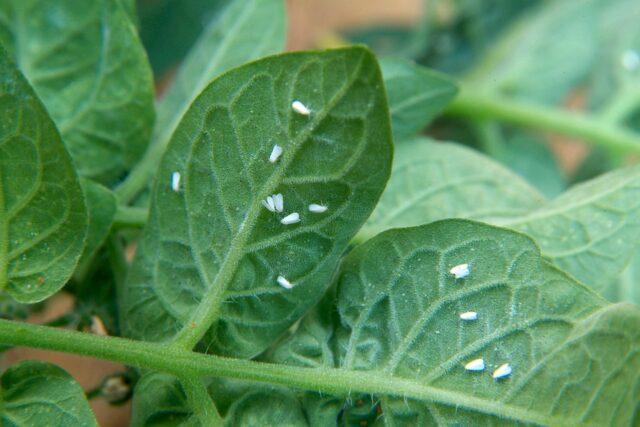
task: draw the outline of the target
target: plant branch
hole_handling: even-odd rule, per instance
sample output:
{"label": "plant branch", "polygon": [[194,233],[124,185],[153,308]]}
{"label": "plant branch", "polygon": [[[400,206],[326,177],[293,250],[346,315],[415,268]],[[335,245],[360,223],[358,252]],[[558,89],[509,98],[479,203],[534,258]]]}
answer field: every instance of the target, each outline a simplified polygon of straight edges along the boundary
{"label": "plant branch", "polygon": [[557,424],[567,420],[553,419],[535,412],[507,405],[499,401],[475,397],[462,393],[439,388],[388,374],[332,368],[305,368],[221,357],[197,353],[161,343],[144,342],[115,337],[107,337],[0,319],[0,343],[66,352],[108,360],[142,368],[147,368],[175,375],[180,378],[187,376],[200,378],[211,376],[224,377],[280,385],[338,396],[348,396],[353,393],[364,393],[381,396],[394,396],[431,402],[493,414],[505,418],[540,424]]}
{"label": "plant branch", "polygon": [[115,229],[130,228],[143,228],[146,224],[149,212],[146,208],[123,206],[125,205],[119,205],[115,214],[113,222],[113,226]]}
{"label": "plant branch", "polygon": [[200,378],[192,376],[184,376],[180,379],[186,394],[189,405],[193,410],[201,425],[214,427],[223,425],[223,420],[210,396],[206,387]]}
{"label": "plant branch", "polygon": [[503,96],[495,94],[472,93],[463,88],[456,99],[449,106],[446,111],[447,115],[476,120],[482,120],[493,119],[538,130],[556,133],[567,136],[579,138],[590,144],[603,147],[613,151],[629,153],[640,153],[640,136],[625,128],[612,124],[608,121],[587,115],[509,99]]}

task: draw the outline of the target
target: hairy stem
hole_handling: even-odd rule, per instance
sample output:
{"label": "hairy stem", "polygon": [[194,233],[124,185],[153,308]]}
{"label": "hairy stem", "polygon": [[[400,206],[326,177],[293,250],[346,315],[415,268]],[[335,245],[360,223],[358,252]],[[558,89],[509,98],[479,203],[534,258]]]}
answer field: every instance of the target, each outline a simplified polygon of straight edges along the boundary
{"label": "hairy stem", "polygon": [[180,379],[186,394],[189,405],[193,410],[201,425],[214,427],[223,425],[223,421],[214,403],[209,395],[206,387],[200,378],[192,376],[184,376]]}
{"label": "hairy stem", "polygon": [[564,110],[512,100],[500,95],[492,94],[472,93],[463,88],[458,96],[447,108],[446,113],[453,116],[476,120],[484,120],[493,119],[542,131],[546,131],[568,136],[579,138],[590,144],[603,147],[613,151],[629,153],[640,153],[640,136],[625,128],[612,124],[608,121],[582,114],[574,113]]}
{"label": "hairy stem", "polygon": [[171,374],[181,378],[199,378],[211,376],[224,377],[280,385],[338,396],[347,396],[351,394],[364,393],[381,396],[394,396],[444,404],[448,406],[459,407],[532,423],[553,424],[554,420],[534,412],[510,406],[496,400],[489,400],[439,388],[383,373],[359,371],[331,368],[305,368],[221,357],[197,353],[161,343],[149,343],[114,337],[107,337],[0,319],[0,343],[66,352],[108,360],[142,368],[146,368]]}

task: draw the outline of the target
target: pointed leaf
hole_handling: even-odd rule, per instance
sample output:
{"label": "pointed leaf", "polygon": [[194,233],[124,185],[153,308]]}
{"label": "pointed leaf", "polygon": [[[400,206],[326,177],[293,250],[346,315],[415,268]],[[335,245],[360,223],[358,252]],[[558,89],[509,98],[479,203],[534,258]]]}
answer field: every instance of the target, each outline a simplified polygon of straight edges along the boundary
{"label": "pointed leaf", "polygon": [[437,116],[455,96],[458,88],[453,81],[444,75],[409,62],[404,60],[387,58],[380,61],[389,99],[389,104],[395,141],[399,141],[415,135]]}
{"label": "pointed leaf", "polygon": [[[343,250],[374,207],[389,176],[392,147],[388,111],[380,72],[373,55],[362,47],[320,52],[292,53],[263,59],[236,69],[213,81],[191,106],[177,129],[161,164],[154,192],[149,223],[125,287],[121,310],[123,330],[130,336],[148,340],[166,340],[177,334],[182,343],[194,344],[206,328],[213,324],[205,346],[220,353],[249,357],[261,352],[320,298],[330,281]],[[285,207],[282,213],[268,211],[262,203],[267,196],[282,193]],[[293,111],[292,101],[302,100],[312,112],[307,116]],[[283,148],[283,154],[274,164],[268,160],[276,143]],[[291,213],[299,213],[301,222],[287,225],[280,222]],[[284,276],[295,286],[290,290],[278,284],[277,276]],[[171,180],[175,171],[182,175],[178,191],[174,191]],[[307,209],[313,203],[326,205],[326,212],[314,213]]]}
{"label": "pointed leaf", "polygon": [[0,6],[0,39],[15,57],[18,64],[33,86],[52,116],[81,174],[105,182],[112,182],[135,164],[144,151],[149,138],[154,115],[153,108],[154,89],[150,68],[135,28],[118,0],[61,0],[57,1],[39,0],[8,0]]}
{"label": "pointed leaf", "polygon": [[59,367],[47,363],[36,361],[25,361],[11,367],[3,373],[0,379],[0,424],[8,427],[31,426],[57,426],[61,427],[72,426],[86,427],[98,425],[87,401],[83,390],[77,382],[67,373]]}
{"label": "pointed leaf", "polygon": [[[343,410],[335,413],[334,422],[339,425],[352,415],[373,420],[383,418],[389,425],[491,425],[514,422],[547,425],[633,425],[637,410],[637,395],[628,392],[639,388],[640,311],[632,305],[607,303],[591,291],[543,260],[533,240],[516,232],[463,220],[446,220],[419,227],[385,232],[353,250],[345,260],[338,285],[336,302],[339,319],[312,326],[305,324],[275,352],[274,361],[303,366],[326,366],[328,359],[321,356],[328,341],[334,352],[335,367],[363,373],[374,384],[391,384],[402,378],[401,395],[343,396]],[[459,263],[469,263],[471,272],[465,279],[456,279],[448,270]],[[493,371],[505,362],[512,367],[512,374],[500,380],[492,378]],[[465,370],[464,365],[475,358],[484,358],[485,371],[472,372]],[[458,314],[470,310],[478,312],[478,320],[462,321]],[[332,335],[323,337],[323,330]]]}
{"label": "pointed leaf", "polygon": [[509,218],[527,213],[544,203],[543,197],[523,180],[513,173],[489,158],[471,149],[452,143],[439,143],[421,137],[396,145],[393,172],[386,189],[374,212],[358,235],[357,240],[362,241],[386,229],[419,225],[442,219],[456,217],[469,218],[486,221],[501,218]]}
{"label": "pointed leaf", "polygon": [[279,52],[284,49],[286,33],[286,21],[283,0],[235,0],[218,16],[212,21],[186,57],[174,81],[158,106],[158,118],[154,132],[154,141],[163,145],[167,143],[182,117],[191,103],[213,78],[232,68],[261,57]]}
{"label": "pointed leaf", "polygon": [[11,296],[21,302],[35,302],[45,299],[61,288],[70,277],[83,250],[87,221],[82,191],[70,158],[51,119],[25,79],[10,61],[5,51],[0,51],[0,153],[0,288],[6,289]]}

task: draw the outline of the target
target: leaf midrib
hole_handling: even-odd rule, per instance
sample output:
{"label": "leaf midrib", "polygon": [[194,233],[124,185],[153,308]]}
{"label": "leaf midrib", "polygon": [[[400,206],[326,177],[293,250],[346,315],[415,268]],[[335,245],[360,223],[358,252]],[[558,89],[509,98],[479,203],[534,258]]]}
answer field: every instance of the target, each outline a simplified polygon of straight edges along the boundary
{"label": "leaf midrib", "polygon": [[[365,54],[360,52],[360,61],[342,87],[327,104],[323,111],[318,112],[312,116],[311,123],[294,139],[290,149],[285,152],[274,172],[265,183],[247,212],[245,219],[240,225],[238,234],[231,241],[227,255],[223,261],[213,283],[207,283],[208,288],[193,314],[178,333],[173,337],[172,344],[188,349],[193,348],[206,332],[219,318],[219,313],[226,291],[245,252],[244,248],[257,220],[262,205],[259,201],[272,193],[282,179],[288,166],[292,162],[301,146],[333,108],[344,96],[358,77],[364,62]],[[203,266],[198,261],[197,268],[201,277],[205,277]]]}

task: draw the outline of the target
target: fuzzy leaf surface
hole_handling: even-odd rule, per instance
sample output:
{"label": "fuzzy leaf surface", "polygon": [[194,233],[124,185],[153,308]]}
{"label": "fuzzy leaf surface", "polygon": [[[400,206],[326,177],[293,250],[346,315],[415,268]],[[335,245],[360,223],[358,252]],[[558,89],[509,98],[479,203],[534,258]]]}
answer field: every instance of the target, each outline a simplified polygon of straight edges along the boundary
{"label": "fuzzy leaf surface", "polygon": [[19,302],[30,303],[41,301],[59,290],[70,277],[83,250],[87,224],[87,217],[82,190],[71,160],[49,115],[26,80],[9,59],[5,51],[0,50],[0,150],[0,286]]}
{"label": "fuzzy leaf surface", "polygon": [[47,363],[36,361],[25,361],[12,366],[0,376],[0,420],[2,425],[6,427],[39,426],[64,427],[68,426],[93,427],[98,425],[81,386],[66,372],[57,366]]}
{"label": "fuzzy leaf surface", "polygon": [[134,26],[119,0],[61,0],[57,1],[39,0],[11,0],[0,3],[0,40],[15,58],[19,67],[29,80],[50,113],[81,175],[108,183],[113,182],[129,169],[142,155],[149,140],[154,117],[153,99],[154,95],[153,80],[150,67]]}
{"label": "fuzzy leaf surface", "polygon": [[[124,331],[132,337],[157,341],[190,336],[189,329],[213,326],[205,338],[206,347],[219,353],[247,357],[257,355],[319,299],[329,283],[343,250],[373,209],[387,181],[391,167],[392,145],[387,103],[379,67],[373,55],[367,49],[357,47],[330,51],[283,54],[247,64],[214,80],[194,102],[176,130],[162,162],[154,191],[149,222],[121,300]],[[284,195],[284,213],[269,212],[261,203],[267,196],[279,193]],[[311,109],[309,117],[294,112],[290,105],[298,99]],[[283,155],[273,164],[268,159],[275,143],[283,147]],[[299,213],[301,222],[283,226],[280,219],[294,212]],[[181,189],[176,193],[170,186],[173,172],[181,173]],[[312,213],[307,209],[310,203],[320,203],[329,207],[325,213]],[[280,287],[275,279],[281,274],[296,286],[290,290]]]}
{"label": "fuzzy leaf surface", "polygon": [[[312,426],[317,419],[329,419],[339,425],[350,419],[374,421],[381,418],[389,425],[486,425],[524,423],[548,425],[634,425],[637,419],[640,355],[640,310],[630,304],[610,304],[544,260],[533,240],[517,232],[463,220],[446,220],[419,227],[387,231],[353,250],[343,263],[333,315],[312,313],[294,334],[272,352],[271,361],[317,368],[329,366],[371,374],[383,383],[405,378],[425,392],[412,398],[409,384],[405,384],[406,396],[376,395],[342,396],[342,404],[334,404],[337,397],[303,393],[299,397]],[[471,271],[467,278],[456,280],[448,269],[461,263],[469,263]],[[504,363],[510,363],[514,373],[501,380],[492,379],[491,372]],[[465,372],[464,363],[482,357],[487,367],[483,372]],[[463,322],[458,315],[471,309],[478,313],[477,321]]]}

